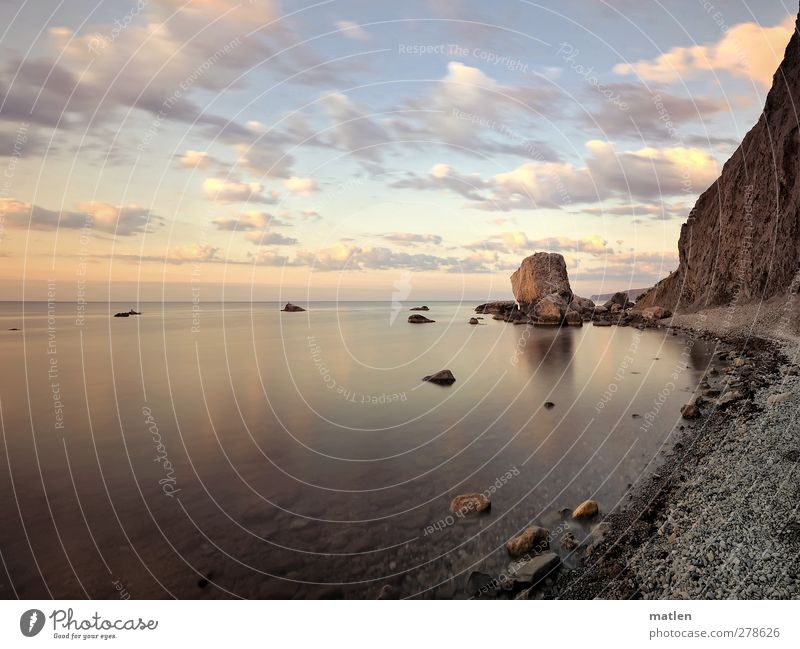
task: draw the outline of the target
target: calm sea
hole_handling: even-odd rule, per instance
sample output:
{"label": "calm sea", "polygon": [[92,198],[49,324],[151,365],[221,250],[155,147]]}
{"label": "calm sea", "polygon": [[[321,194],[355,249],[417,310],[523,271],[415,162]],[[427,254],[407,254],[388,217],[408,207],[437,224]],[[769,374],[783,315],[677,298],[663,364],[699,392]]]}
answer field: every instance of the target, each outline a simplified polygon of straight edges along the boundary
{"label": "calm sea", "polygon": [[[629,489],[655,469],[680,420],[680,411],[709,363],[713,348],[664,331],[591,327],[558,329],[516,326],[486,318],[479,327],[466,324],[475,304],[429,303],[435,324],[408,325],[409,303],[311,303],[306,313],[281,313],[277,304],[92,304],[0,303],[0,407],[3,437],[0,476],[0,597],[43,598],[374,597],[388,583],[396,596],[462,597],[471,570],[497,574],[509,563],[503,543],[530,522],[567,531],[557,511],[593,497],[605,513],[621,505]],[[450,518],[447,504],[456,494],[489,490],[493,506],[488,516]],[[447,367],[458,379],[450,388],[421,382],[423,376]],[[133,306],[143,312],[136,318],[109,317]]]}

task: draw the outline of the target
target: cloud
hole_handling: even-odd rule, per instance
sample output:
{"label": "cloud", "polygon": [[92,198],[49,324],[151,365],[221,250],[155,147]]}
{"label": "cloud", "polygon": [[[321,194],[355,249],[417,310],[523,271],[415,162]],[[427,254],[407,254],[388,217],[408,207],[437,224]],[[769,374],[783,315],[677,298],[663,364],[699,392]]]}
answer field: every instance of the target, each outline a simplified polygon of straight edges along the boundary
{"label": "cloud", "polygon": [[280,195],[276,192],[272,191],[267,195],[262,195],[263,187],[258,183],[249,183],[233,181],[228,181],[218,178],[208,178],[204,183],[203,188],[206,196],[212,200],[222,202],[240,202],[263,203],[273,204],[278,202]]}
{"label": "cloud", "polygon": [[634,203],[606,205],[581,208],[580,212],[600,216],[624,216],[633,217],[648,216],[654,219],[684,218],[688,215],[690,208],[686,203],[668,203],[663,201],[656,203]]}
{"label": "cloud", "polygon": [[179,162],[182,167],[192,169],[207,169],[216,161],[207,152],[203,152],[191,150],[187,150],[183,155],[179,156]]}
{"label": "cloud", "polygon": [[294,176],[285,181],[285,186],[289,192],[301,195],[309,195],[318,191],[317,183],[312,178],[302,178]]}
{"label": "cloud", "polygon": [[611,143],[594,140],[587,143],[588,153],[580,167],[569,163],[527,162],[512,170],[484,180],[477,176],[460,174],[447,165],[436,165],[427,176],[409,175],[392,186],[425,190],[451,190],[470,200],[469,206],[490,211],[503,211],[565,206],[570,204],[595,203],[613,196],[651,200],[676,195],[696,195],[712,184],[719,174],[719,165],[711,155],[704,150],[688,147],[646,148],[630,151],[618,151]]}
{"label": "cloud", "polygon": [[664,140],[674,140],[682,125],[690,122],[707,120],[716,114],[730,109],[725,101],[698,95],[684,97],[670,93],[661,85],[647,87],[641,84],[623,83],[605,85],[608,91],[614,93],[625,106],[625,111],[613,102],[600,100],[596,102],[593,108],[582,119],[587,128],[600,128],[604,136],[623,136],[635,138],[642,136],[653,139]]}
{"label": "cloud", "polygon": [[482,201],[484,197],[481,191],[492,186],[490,181],[483,180],[478,174],[461,174],[447,164],[438,164],[433,166],[428,175],[420,175],[410,172],[403,178],[389,185],[395,188],[404,188],[422,190],[435,190],[446,189],[458,194],[472,201]]}
{"label": "cloud", "polygon": [[331,122],[331,126],[319,135],[319,143],[350,153],[354,156],[374,162],[380,161],[384,150],[379,145],[392,142],[392,137],[383,126],[370,116],[368,112],[353,102],[342,93],[332,93],[322,98],[322,103]]}
{"label": "cloud", "polygon": [[206,244],[199,244],[195,243],[173,248],[165,259],[169,263],[202,262],[208,262],[218,259],[219,248],[213,247]]}
{"label": "cloud", "polygon": [[227,231],[248,231],[261,230],[265,229],[269,226],[285,226],[287,224],[274,216],[265,212],[257,211],[247,211],[236,217],[221,217],[213,220],[214,225],[220,230]]}
{"label": "cloud", "polygon": [[715,43],[685,47],[676,47],[652,59],[629,63],[620,63],[613,67],[614,72],[621,75],[635,74],[645,80],[671,82],[705,73],[725,71],[734,76],[750,78],[767,88],[771,85],[773,75],[782,59],[785,48],[794,30],[794,16],[787,16],[780,24],[768,28],[752,22],[737,24],[727,30],[721,40]]}
{"label": "cloud", "polygon": [[74,211],[63,210],[55,211],[11,198],[0,198],[0,214],[5,214],[5,224],[11,228],[51,231],[63,228],[70,229],[90,228],[94,230],[124,236],[129,236],[145,232],[150,223],[163,221],[160,217],[153,215],[150,210],[135,205],[125,206],[115,206],[107,203],[97,202],[80,203]]}
{"label": "cloud", "polygon": [[678,266],[678,252],[644,252],[627,251],[605,256],[601,264],[593,265],[581,265],[575,275],[578,280],[605,280],[619,282],[625,282],[630,281],[632,285],[644,286],[651,285],[665,276]]}
{"label": "cloud", "polygon": [[523,77],[523,84],[515,86],[501,84],[478,68],[454,61],[448,63],[446,75],[432,85],[427,92],[406,100],[401,106],[402,112],[394,116],[387,124],[394,140],[424,142],[423,147],[438,142],[457,147],[461,153],[480,157],[490,153],[515,155],[530,159],[555,161],[560,157],[550,146],[542,142],[528,139],[508,126],[519,115],[529,116],[536,114],[549,115],[555,111],[561,97],[560,92],[555,86]]}
{"label": "cloud", "polygon": [[365,41],[371,40],[371,35],[355,22],[347,20],[339,20],[335,22],[336,27],[342,32],[342,35],[348,38],[356,40]]}
{"label": "cloud", "polygon": [[442,242],[442,237],[437,235],[402,232],[395,232],[382,235],[382,237],[399,245],[404,246],[411,246],[422,243],[428,243],[436,245],[440,245]]}
{"label": "cloud", "polygon": [[530,239],[525,232],[518,231],[507,231],[484,240],[469,244],[465,247],[470,250],[499,252],[503,253],[532,254],[537,251],[585,253],[595,255],[602,255],[613,254],[614,250],[608,246],[608,242],[599,235],[592,235],[580,238],[560,237],[548,237],[536,239]]}
{"label": "cloud", "polygon": [[269,245],[295,245],[299,240],[288,237],[276,232],[250,231],[245,234],[245,239],[250,242],[260,246]]}

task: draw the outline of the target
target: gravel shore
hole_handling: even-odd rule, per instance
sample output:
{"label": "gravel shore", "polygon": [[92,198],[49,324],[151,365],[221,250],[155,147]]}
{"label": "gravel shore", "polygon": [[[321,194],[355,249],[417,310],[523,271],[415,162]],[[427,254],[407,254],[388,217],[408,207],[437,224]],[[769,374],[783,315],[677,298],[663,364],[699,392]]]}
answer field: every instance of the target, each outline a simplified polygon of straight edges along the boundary
{"label": "gravel shore", "polygon": [[706,398],[699,398],[701,417],[686,425],[658,474],[634,494],[627,505],[604,518],[610,529],[601,543],[595,546],[577,570],[561,571],[554,588],[558,598],[651,599],[800,598],[800,386],[795,306],[777,302],[752,308],[722,309],[675,318],[673,323],[692,335],[719,337],[730,351],[720,354],[730,367],[707,377]]}

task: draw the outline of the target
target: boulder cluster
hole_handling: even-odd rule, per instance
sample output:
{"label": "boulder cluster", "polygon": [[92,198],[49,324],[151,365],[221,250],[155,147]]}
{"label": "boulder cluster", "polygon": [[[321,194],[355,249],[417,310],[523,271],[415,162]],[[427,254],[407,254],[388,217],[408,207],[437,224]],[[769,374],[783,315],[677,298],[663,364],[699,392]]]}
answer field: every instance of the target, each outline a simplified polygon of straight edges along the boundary
{"label": "boulder cluster", "polygon": [[491,314],[493,319],[520,324],[544,326],[580,326],[591,321],[595,326],[632,325],[647,326],[672,314],[661,306],[652,306],[643,310],[636,310],[627,293],[618,292],[602,305],[597,305],[590,299],[575,295],[571,289],[564,257],[558,253],[538,252],[523,260],[519,268],[510,277],[515,300],[489,302],[478,306],[475,311],[482,314]]}

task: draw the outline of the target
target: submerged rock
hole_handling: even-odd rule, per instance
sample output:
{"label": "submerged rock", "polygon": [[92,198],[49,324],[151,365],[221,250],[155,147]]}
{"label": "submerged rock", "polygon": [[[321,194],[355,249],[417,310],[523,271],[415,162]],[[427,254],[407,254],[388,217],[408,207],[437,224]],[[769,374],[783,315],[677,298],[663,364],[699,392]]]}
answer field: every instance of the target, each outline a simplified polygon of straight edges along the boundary
{"label": "submerged rock", "polygon": [[549,530],[538,526],[530,526],[521,533],[509,540],[506,544],[506,548],[510,556],[514,558],[518,558],[532,552],[538,553],[549,548]]}
{"label": "submerged rock", "polygon": [[449,369],[444,369],[446,370],[441,370],[431,375],[426,376],[421,380],[438,384],[448,385],[454,383],[456,379],[453,374]]}
{"label": "submerged rock", "polygon": [[412,311],[428,311],[430,310],[428,306],[424,305],[421,306],[413,307],[408,310]]}
{"label": "submerged rock", "polygon": [[282,310],[282,311],[287,312],[303,312],[307,310],[297,305],[295,305],[289,302],[287,302],[285,306]]}
{"label": "submerged rock", "polygon": [[452,500],[449,506],[449,510],[453,513],[462,516],[474,513],[478,513],[489,510],[491,506],[491,502],[485,495],[478,493],[470,493],[455,496]]}
{"label": "submerged rock", "polygon": [[505,316],[513,310],[516,304],[513,300],[508,300],[506,301],[495,301],[482,304],[475,308],[475,312],[479,314],[488,314]]}
{"label": "submerged rock", "polygon": [[422,315],[418,314],[413,314],[408,317],[408,322],[413,324],[424,323],[434,323],[435,321],[428,318]]}
{"label": "submerged rock", "polygon": [[527,561],[516,563],[513,567],[513,575],[516,581],[523,583],[529,583],[534,584],[540,581],[554,571],[560,564],[560,560],[557,554],[553,552],[546,552]]}
{"label": "submerged rock", "polygon": [[573,519],[586,519],[591,518],[597,515],[600,510],[596,501],[589,499],[583,502],[573,511],[572,516]]}

